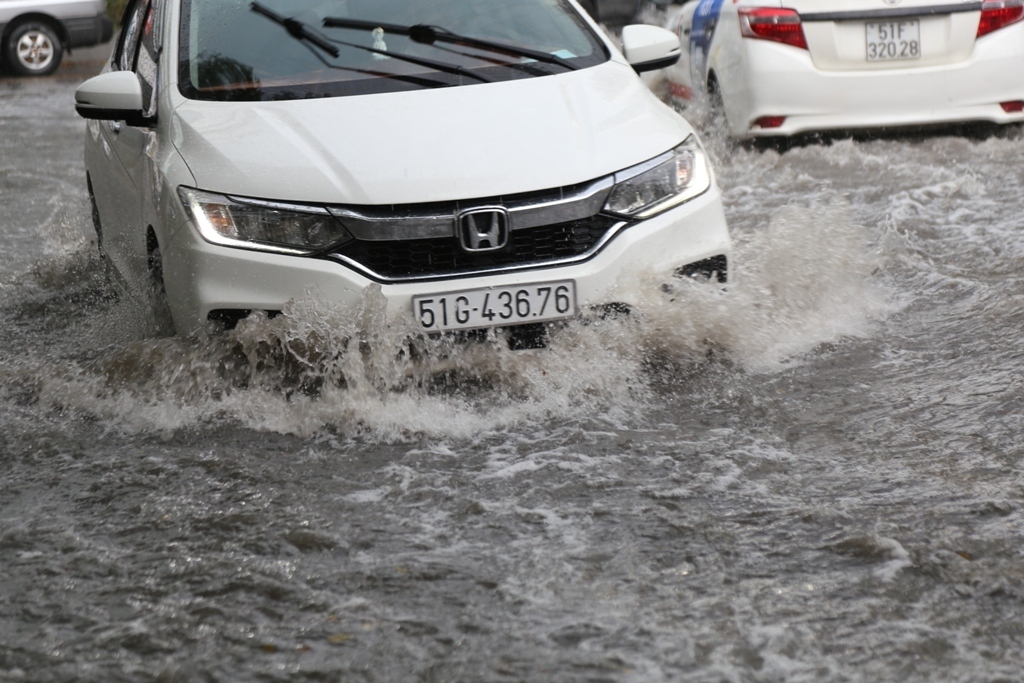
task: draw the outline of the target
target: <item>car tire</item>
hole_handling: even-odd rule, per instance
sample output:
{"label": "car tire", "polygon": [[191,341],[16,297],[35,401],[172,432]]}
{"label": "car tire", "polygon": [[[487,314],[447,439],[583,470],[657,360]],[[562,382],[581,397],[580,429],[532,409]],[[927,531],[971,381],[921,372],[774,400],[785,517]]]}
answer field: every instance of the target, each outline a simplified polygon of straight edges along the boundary
{"label": "car tire", "polygon": [[91,177],[87,173],[87,187],[93,225],[96,235],[98,260],[102,273],[103,280],[112,287],[111,291],[113,295],[119,297],[127,290],[127,286],[120,274],[113,265],[104,247],[102,224],[91,181]]}
{"label": "car tire", "polygon": [[87,189],[90,205],[92,222],[96,235],[98,252],[101,258],[106,258],[106,254],[103,243],[102,224],[90,176],[87,173]]}
{"label": "car tire", "polygon": [[164,272],[162,255],[160,246],[153,229],[149,228],[147,232],[147,261],[149,276],[149,291],[145,293],[148,297],[153,315],[153,322],[158,336],[175,336],[176,330],[168,302],[164,279]]}
{"label": "car tire", "polygon": [[710,129],[714,131],[724,139],[728,139],[730,135],[730,129],[723,99],[717,79],[714,74],[710,74],[707,83],[708,107],[709,123]]}
{"label": "car tire", "polygon": [[63,45],[55,29],[49,24],[39,21],[29,21],[15,26],[4,45],[3,54],[8,69],[16,75],[27,76],[44,76],[54,73],[60,65],[64,51]]}

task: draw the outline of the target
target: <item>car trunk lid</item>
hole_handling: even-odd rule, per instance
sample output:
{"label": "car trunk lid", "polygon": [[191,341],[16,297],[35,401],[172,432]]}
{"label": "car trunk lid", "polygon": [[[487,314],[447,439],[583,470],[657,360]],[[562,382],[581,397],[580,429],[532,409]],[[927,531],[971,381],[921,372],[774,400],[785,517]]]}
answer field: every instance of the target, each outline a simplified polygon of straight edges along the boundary
{"label": "car trunk lid", "polygon": [[867,4],[862,0],[836,0],[825,5],[819,0],[786,0],[782,4],[799,12],[809,51],[816,67],[824,71],[905,69],[952,65],[967,60],[973,50],[983,3],[979,1],[923,0],[876,0]]}

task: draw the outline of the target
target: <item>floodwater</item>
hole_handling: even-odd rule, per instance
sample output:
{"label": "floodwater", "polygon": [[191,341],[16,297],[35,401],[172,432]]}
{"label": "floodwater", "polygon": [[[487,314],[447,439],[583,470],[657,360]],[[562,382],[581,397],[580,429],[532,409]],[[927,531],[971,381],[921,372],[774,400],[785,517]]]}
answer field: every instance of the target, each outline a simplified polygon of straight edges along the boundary
{"label": "floodwater", "polygon": [[386,319],[372,291],[358,320],[344,319],[313,293],[273,320],[248,320],[232,333],[186,339],[162,338],[144,299],[109,285],[95,252],[81,157],[83,124],[72,112],[73,79],[0,80],[0,639],[0,682],[247,682],[251,681],[738,682],[1020,681],[1024,670],[1024,387],[1021,376],[1024,317],[1024,136],[1021,129],[820,142],[782,150],[711,143],[736,245],[735,278],[725,293],[697,288],[663,292],[656,282],[637,282],[648,302],[630,317],[562,328],[543,352],[513,352],[496,343],[454,349],[439,342],[408,352],[403,323]]}

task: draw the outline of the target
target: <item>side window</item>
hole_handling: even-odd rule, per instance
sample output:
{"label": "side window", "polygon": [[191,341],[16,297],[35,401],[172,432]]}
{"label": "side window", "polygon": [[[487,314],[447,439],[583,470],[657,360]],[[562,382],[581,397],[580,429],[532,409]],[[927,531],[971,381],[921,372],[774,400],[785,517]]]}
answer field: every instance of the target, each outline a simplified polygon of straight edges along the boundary
{"label": "side window", "polygon": [[157,58],[154,3],[149,0],[137,0],[127,8],[124,17],[124,26],[116,60],[116,67],[120,70],[134,71],[138,76],[142,87],[144,112],[147,117],[155,116],[157,83]]}
{"label": "side window", "polygon": [[123,20],[122,35],[119,42],[116,66],[118,70],[133,70],[135,57],[143,25],[144,12],[148,9],[149,0],[137,0],[126,10]]}
{"label": "side window", "polygon": [[155,3],[149,2],[142,26],[141,37],[136,63],[135,70],[142,86],[144,110],[146,116],[151,117],[156,114],[157,70],[157,54],[155,28]]}

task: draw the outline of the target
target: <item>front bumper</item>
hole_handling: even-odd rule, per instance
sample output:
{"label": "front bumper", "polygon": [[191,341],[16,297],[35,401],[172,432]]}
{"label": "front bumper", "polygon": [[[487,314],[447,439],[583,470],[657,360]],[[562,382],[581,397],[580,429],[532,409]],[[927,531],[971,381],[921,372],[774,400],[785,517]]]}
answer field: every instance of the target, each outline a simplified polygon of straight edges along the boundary
{"label": "front bumper", "polygon": [[[720,255],[730,256],[731,248],[719,191],[714,184],[706,193],[676,208],[625,229],[587,261],[554,267],[539,266],[528,270],[406,283],[381,285],[389,316],[413,318],[412,297],[420,295],[438,295],[461,290],[571,279],[575,281],[579,308],[613,303],[638,304],[643,287],[647,287],[654,276],[670,277],[680,267]],[[313,296],[344,312],[355,312],[374,281],[341,263],[319,258],[288,256],[214,245],[203,240],[191,225],[185,225],[163,249],[165,289],[177,330],[188,335],[202,329],[213,311],[281,310],[291,301]]]}

